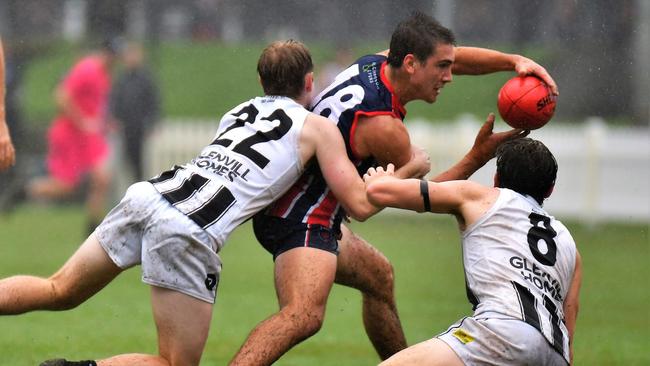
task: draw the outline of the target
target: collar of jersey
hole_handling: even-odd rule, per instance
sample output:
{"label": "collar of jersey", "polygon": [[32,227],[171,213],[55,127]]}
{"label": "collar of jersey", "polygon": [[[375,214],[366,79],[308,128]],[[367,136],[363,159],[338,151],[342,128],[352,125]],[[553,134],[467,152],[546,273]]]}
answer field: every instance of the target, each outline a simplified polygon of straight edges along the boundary
{"label": "collar of jersey", "polygon": [[385,73],[385,69],[387,65],[387,61],[384,61],[380,68],[380,77],[382,81],[388,90],[391,94],[391,102],[393,111],[397,114],[403,119],[406,115],[406,111],[405,107],[401,104],[396,95],[394,91],[394,88],[387,77]]}

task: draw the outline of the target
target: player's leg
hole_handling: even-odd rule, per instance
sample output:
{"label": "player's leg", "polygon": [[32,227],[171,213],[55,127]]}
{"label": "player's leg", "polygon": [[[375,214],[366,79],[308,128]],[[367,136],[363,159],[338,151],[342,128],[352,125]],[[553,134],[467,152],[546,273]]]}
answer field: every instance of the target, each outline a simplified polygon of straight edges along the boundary
{"label": "player's leg", "polygon": [[436,338],[419,343],[399,352],[380,364],[382,366],[414,365],[431,366],[463,366],[464,364],[452,349],[444,342]]}
{"label": "player's leg", "polygon": [[105,286],[121,272],[120,268],[115,265],[100,245],[95,235],[93,233],[63,266],[49,278],[43,278],[32,276],[18,276],[10,277],[0,281],[0,315],[19,314],[35,310],[65,310],[73,308],[82,303]]}
{"label": "player's leg", "polygon": [[209,303],[176,291],[155,286],[151,286],[152,304],[153,313],[158,333],[159,355],[133,354],[121,355],[98,361],[98,366],[125,366],[136,365],[159,366],[192,366],[199,365],[201,356],[208,336],[211,321],[213,304]]}
{"label": "player's leg", "polygon": [[198,365],[208,336],[212,314],[213,304],[173,290],[152,286],[152,307],[158,333],[159,351],[160,356],[169,361],[170,365]]}
{"label": "player's leg", "polygon": [[321,328],[324,316],[327,298],[334,280],[336,269],[336,255],[324,250],[306,247],[299,247],[284,252],[277,257],[275,265],[275,283],[280,307],[280,311],[258,325],[251,333],[242,347],[232,360],[230,365],[270,365],[279,358],[292,347],[315,333]]}
{"label": "player's leg", "polygon": [[[96,366],[130,366],[135,365],[158,366],[194,366],[199,365],[201,356],[208,336],[212,313],[212,304],[181,293],[173,290],[152,286],[152,307],[158,333],[159,355],[139,354],[124,354],[96,361]],[[91,361],[67,361],[63,359],[45,361],[41,366],[82,366],[92,365]]]}
{"label": "player's leg", "polygon": [[339,253],[335,283],[355,288],[361,291],[363,299],[363,320],[366,331],[373,345],[381,359],[385,359],[407,347],[405,337],[397,311],[394,293],[394,279],[392,266],[385,256],[361,238],[342,225],[342,237],[339,241]]}

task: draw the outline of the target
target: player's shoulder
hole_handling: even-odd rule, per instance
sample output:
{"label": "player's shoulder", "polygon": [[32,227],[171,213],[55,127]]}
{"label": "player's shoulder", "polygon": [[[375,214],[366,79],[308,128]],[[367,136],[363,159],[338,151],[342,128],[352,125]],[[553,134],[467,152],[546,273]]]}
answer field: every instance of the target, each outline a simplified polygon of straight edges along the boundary
{"label": "player's shoulder", "polygon": [[406,128],[402,120],[398,118],[391,113],[371,113],[367,114],[361,113],[358,118],[358,122],[360,126],[363,125],[363,129],[367,129],[377,134],[383,134],[388,136],[392,136],[397,133],[406,132]]}
{"label": "player's shoulder", "polygon": [[303,129],[327,130],[338,131],[335,122],[325,117],[318,114],[309,111],[306,115],[304,124]]}

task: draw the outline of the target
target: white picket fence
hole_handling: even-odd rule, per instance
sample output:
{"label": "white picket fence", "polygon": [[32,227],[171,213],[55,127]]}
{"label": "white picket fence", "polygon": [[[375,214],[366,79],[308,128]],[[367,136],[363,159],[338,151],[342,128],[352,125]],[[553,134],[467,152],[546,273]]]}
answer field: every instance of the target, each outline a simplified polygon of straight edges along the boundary
{"label": "white picket fence", "polygon": [[[559,166],[558,179],[553,195],[546,204],[546,208],[557,217],[577,219],[588,222],[617,221],[650,222],[650,136],[648,128],[624,128],[608,127],[601,119],[593,118],[581,124],[569,124],[552,123],[534,132],[530,136],[544,142],[557,158]],[[146,147],[146,171],[153,176],[175,164],[185,162],[194,157],[202,147],[213,140],[218,121],[214,120],[177,120],[163,122],[152,136]],[[430,124],[423,121],[413,121],[407,122],[413,143],[426,149],[431,156],[432,172],[442,171],[459,159],[470,147],[481,123],[473,117],[462,117],[457,120],[446,124]],[[495,166],[493,160],[473,175],[471,179],[486,184],[491,184]],[[505,130],[503,123],[497,123],[497,130]]]}

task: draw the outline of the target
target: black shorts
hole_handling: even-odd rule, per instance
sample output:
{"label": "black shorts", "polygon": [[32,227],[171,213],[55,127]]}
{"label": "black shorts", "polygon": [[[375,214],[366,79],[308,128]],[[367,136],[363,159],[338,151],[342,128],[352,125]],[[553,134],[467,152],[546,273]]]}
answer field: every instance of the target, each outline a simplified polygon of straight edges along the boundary
{"label": "black shorts", "polygon": [[253,227],[255,235],[258,241],[266,250],[272,254],[274,260],[281,254],[291,249],[299,247],[310,247],[319,249],[338,254],[338,241],[341,237],[340,227],[329,228],[321,225],[311,225],[261,213],[253,216]]}

